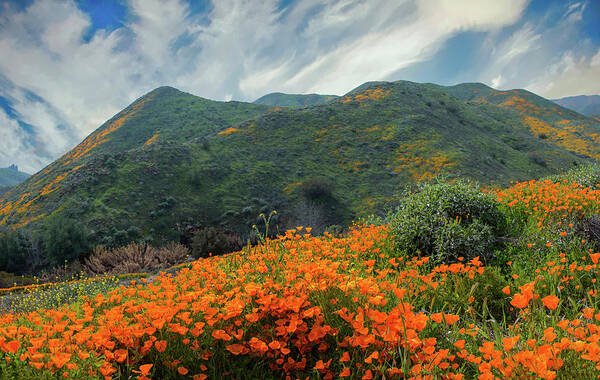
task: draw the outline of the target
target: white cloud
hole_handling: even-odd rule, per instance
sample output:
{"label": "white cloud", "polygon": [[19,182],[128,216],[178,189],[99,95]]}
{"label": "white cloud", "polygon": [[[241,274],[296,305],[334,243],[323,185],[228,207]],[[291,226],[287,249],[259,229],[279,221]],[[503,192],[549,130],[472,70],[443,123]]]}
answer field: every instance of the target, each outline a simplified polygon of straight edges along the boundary
{"label": "white cloud", "polygon": [[583,13],[587,5],[587,2],[578,2],[570,5],[564,15],[564,18],[570,22],[574,22],[581,21],[583,17]]}
{"label": "white cloud", "polygon": [[498,50],[499,57],[495,65],[508,65],[510,62],[526,53],[531,53],[539,47],[535,45],[541,39],[541,34],[535,33],[531,25],[527,24],[516,32],[506,41],[502,44]]}
{"label": "white cloud", "polygon": [[593,66],[600,66],[600,49],[598,49],[597,53],[593,56],[590,62],[590,65]]}
{"label": "white cloud", "polygon": [[[369,9],[361,8],[349,18],[342,13],[349,11],[343,7],[325,10],[327,17],[315,16],[315,23],[321,23],[325,20],[333,19],[339,24],[350,18],[358,25],[369,20],[379,20],[379,24],[374,28],[365,28],[366,32],[355,38],[338,41],[337,47],[328,52],[316,56],[314,60],[303,66],[292,77],[280,78],[280,90],[294,92],[302,91],[341,94],[368,80],[382,80],[401,69],[430,58],[445,41],[459,31],[470,30],[489,30],[515,22],[528,2],[524,1],[479,1],[477,7],[473,7],[473,2],[453,0],[443,1],[424,0],[418,3],[414,12],[408,17],[404,14],[409,4],[405,2],[403,7],[397,2],[378,4]],[[264,85],[253,90],[256,94],[267,92],[268,86]],[[316,26],[312,29],[320,32],[326,27]],[[267,76],[272,76],[273,72],[268,72]]]}
{"label": "white cloud", "polygon": [[31,173],[35,172],[44,162],[44,160],[39,159],[34,147],[27,142],[29,138],[18,123],[18,122],[11,118],[0,108],[0,162],[6,162],[6,167],[9,164],[15,164],[19,165],[20,170]]}
{"label": "white cloud", "polygon": [[[480,75],[479,81],[490,84],[493,88],[498,88],[501,86],[509,87],[515,84],[515,78],[521,73],[517,71],[525,65],[521,64],[524,58],[534,54],[540,47],[539,42],[543,35],[537,32],[532,24],[526,23],[506,37],[490,34],[484,44],[480,53],[483,58],[481,65],[483,71]],[[524,85],[520,83],[515,86],[520,88]]]}
{"label": "white cloud", "polygon": [[583,56],[578,59],[574,57],[572,52],[568,52],[563,55],[561,60],[551,67],[551,75],[544,76],[547,82],[541,81],[531,87],[537,89],[547,97],[552,99],[569,96],[582,95],[596,95],[600,94],[600,48],[594,57],[588,58]]}
{"label": "white cloud", "polygon": [[503,80],[502,75],[500,74],[491,80],[491,87],[495,88],[496,89],[500,88],[501,84],[502,86]]}
{"label": "white cloud", "polygon": [[[534,23],[530,21],[525,22],[507,36],[500,34],[490,34],[480,53],[481,57],[480,66],[484,68],[479,74],[479,80],[495,87],[500,84],[504,88],[524,88],[550,99],[567,96],[585,94],[600,94],[600,50],[588,39],[582,38],[577,21],[582,19],[587,3],[574,3],[570,5],[558,4],[562,7],[562,12],[558,13],[558,21],[551,24],[540,22]],[[551,7],[541,19],[552,20],[551,14],[558,10]],[[497,79],[501,77],[501,84]]]}
{"label": "white cloud", "polygon": [[[87,42],[83,39],[91,24],[89,16],[79,10],[73,0],[36,0],[22,12],[5,7],[0,16],[0,72],[12,85],[0,87],[0,95],[10,100],[21,119],[33,125],[35,150],[23,148],[22,154],[30,164],[21,166],[38,169],[73,146],[103,122],[142,94],[160,85],[170,85],[207,98],[251,100],[272,91],[333,93],[341,94],[366,81],[387,79],[398,70],[429,58],[451,37],[461,31],[493,31],[518,21],[529,0],[442,0],[375,0],[371,1],[351,0],[301,0],[285,11],[278,8],[279,1],[214,0],[209,14],[193,15],[184,0],[128,0],[129,15],[123,27],[111,32],[100,30]],[[518,39],[506,54],[516,56],[520,54]],[[24,145],[31,136],[15,135]],[[25,96],[29,92],[36,94],[41,100]],[[9,163],[4,156],[0,156],[0,165]]]}

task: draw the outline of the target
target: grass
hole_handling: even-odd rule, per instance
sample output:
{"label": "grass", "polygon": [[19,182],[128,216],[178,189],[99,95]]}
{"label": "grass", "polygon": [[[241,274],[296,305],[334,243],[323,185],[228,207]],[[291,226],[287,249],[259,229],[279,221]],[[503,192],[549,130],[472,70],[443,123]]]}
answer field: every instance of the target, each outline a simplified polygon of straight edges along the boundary
{"label": "grass", "polygon": [[600,330],[600,303],[598,298],[599,258],[591,242],[578,235],[577,225],[600,211],[600,191],[561,179],[518,183],[495,193],[515,237],[495,264],[475,258],[436,265],[418,253],[398,251],[387,224],[352,227],[344,236],[311,236],[310,229],[298,227],[254,247],[223,256],[202,259],[179,268],[178,273],[159,275],[153,283],[125,285],[79,297],[67,305],[4,315],[0,319],[0,369],[2,378],[11,379],[70,377],[79,379],[280,378],[369,378],[490,379],[550,379],[591,378],[600,376],[598,334]]}

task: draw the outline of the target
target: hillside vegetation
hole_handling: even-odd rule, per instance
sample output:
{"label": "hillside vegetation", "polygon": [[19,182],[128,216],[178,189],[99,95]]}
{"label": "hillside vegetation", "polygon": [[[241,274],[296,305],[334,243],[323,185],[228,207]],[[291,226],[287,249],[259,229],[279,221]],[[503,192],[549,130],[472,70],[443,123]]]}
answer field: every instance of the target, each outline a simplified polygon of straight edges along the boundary
{"label": "hillside vegetation", "polygon": [[[473,183],[423,185],[400,200],[401,206],[374,225],[356,225],[343,235],[312,236],[311,228],[296,227],[272,239],[261,238],[262,244],[227,255],[202,259],[179,267],[177,272],[107,290],[101,286],[64,307],[34,310],[24,314],[5,314],[0,329],[0,374],[7,379],[52,379],[58,376],[81,379],[283,378],[418,379],[430,378],[459,379],[585,379],[598,377],[600,316],[598,293],[600,169],[596,165],[544,180],[520,182],[503,189],[480,191]],[[484,258],[468,247],[489,231]],[[412,219],[423,222],[417,231],[407,227]],[[452,244],[433,244],[439,235]]]}
{"label": "hillside vegetation", "polygon": [[302,94],[287,94],[275,92],[263,96],[253,102],[253,103],[274,106],[288,106],[297,107],[317,105],[326,103],[339,97],[336,95]]}
{"label": "hillside vegetation", "polygon": [[[43,257],[43,247],[60,246],[59,242],[43,242],[43,235],[52,240],[52,225],[60,224],[59,219],[70,220],[83,229],[89,245],[121,246],[133,240],[162,245],[173,240],[190,241],[189,232],[214,225],[237,241],[256,240],[256,235],[251,233],[260,213],[279,212],[272,218],[273,231],[282,231],[294,225],[310,225],[319,233],[333,225],[347,226],[354,219],[374,213],[382,213],[398,201],[396,195],[408,186],[444,175],[448,179],[468,177],[490,186],[548,175],[594,160],[599,156],[600,124],[521,89],[501,93],[478,83],[448,87],[399,81],[366,83],[348,94],[323,104],[307,107],[279,107],[237,102],[218,102],[200,98],[168,87],[159,88],[142,97],[107,122],[70,152],[0,198],[0,225],[7,229],[25,230],[26,257]],[[86,255],[83,247],[80,252],[71,252],[49,262]]]}

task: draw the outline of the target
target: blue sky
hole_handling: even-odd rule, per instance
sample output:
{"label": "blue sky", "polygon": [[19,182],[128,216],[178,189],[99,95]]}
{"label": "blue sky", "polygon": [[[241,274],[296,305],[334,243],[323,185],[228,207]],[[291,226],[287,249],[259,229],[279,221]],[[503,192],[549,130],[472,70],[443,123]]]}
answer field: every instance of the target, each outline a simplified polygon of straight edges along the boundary
{"label": "blue sky", "polygon": [[140,96],[158,86],[167,85],[210,99],[251,101],[269,92],[342,94],[369,80],[406,80],[444,84],[482,82],[499,89],[526,88],[548,98],[600,93],[600,1],[528,0],[232,0],[24,0],[0,1],[0,167],[15,163],[26,171],[35,172],[69,150],[106,120]]}

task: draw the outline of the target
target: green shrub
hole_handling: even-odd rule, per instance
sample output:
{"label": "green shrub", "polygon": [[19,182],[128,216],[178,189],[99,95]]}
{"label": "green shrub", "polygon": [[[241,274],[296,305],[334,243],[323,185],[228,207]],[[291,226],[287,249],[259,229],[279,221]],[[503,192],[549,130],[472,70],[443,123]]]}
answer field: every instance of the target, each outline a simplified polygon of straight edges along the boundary
{"label": "green shrub", "polygon": [[490,226],[482,223],[476,219],[465,226],[462,221],[456,219],[446,220],[446,221],[440,225],[435,237],[434,242],[433,250],[431,254],[433,262],[440,263],[454,261],[461,256],[469,258],[478,256],[483,258],[487,254],[489,249],[493,246],[494,241],[494,237]]}
{"label": "green shrub", "polygon": [[391,216],[390,223],[397,250],[416,254],[419,250],[422,255],[429,256],[434,264],[454,262],[461,256],[468,260],[478,255],[484,261],[492,258],[495,250],[501,247],[500,243],[506,230],[506,218],[500,211],[498,202],[491,196],[482,192],[471,182],[459,182],[454,184],[432,184],[421,185],[417,192],[408,196],[401,201],[396,213]]}
{"label": "green shrub", "polygon": [[43,241],[43,249],[49,262],[50,266],[56,266],[64,264],[65,261],[70,262],[81,257],[81,256],[89,251],[90,245],[87,232],[83,226],[75,220],[63,217],[55,216],[48,219],[43,229],[42,239]]}
{"label": "green shrub", "polygon": [[191,247],[192,249],[192,255],[196,258],[207,257],[211,254],[216,255],[222,254],[227,252],[229,248],[229,243],[226,235],[222,230],[212,227],[208,227],[196,231],[193,238]]}
{"label": "green shrub", "polygon": [[315,177],[307,180],[302,183],[299,188],[301,196],[308,200],[315,202],[326,202],[333,197],[332,192],[333,184],[327,178],[321,177]]}
{"label": "green shrub", "polygon": [[13,273],[24,273],[26,269],[27,259],[28,254],[23,237],[16,232],[10,231],[11,232],[6,232],[0,235],[0,270],[1,270]]}
{"label": "green shrub", "polygon": [[575,225],[575,232],[580,236],[585,238],[589,242],[594,245],[595,250],[600,250],[600,216],[594,215],[590,217],[584,217],[579,220]]}
{"label": "green shrub", "polygon": [[329,225],[329,226],[325,228],[324,233],[328,233],[335,237],[341,236],[344,231],[344,229],[342,226],[335,224],[333,225]]}
{"label": "green shrub", "polygon": [[567,172],[547,177],[550,181],[557,182],[561,180],[566,180],[570,182],[575,182],[579,184],[584,187],[589,187],[593,189],[597,189],[600,188],[600,164],[597,163],[581,166],[572,169]]}
{"label": "green shrub", "polygon": [[533,152],[528,155],[528,156],[531,161],[538,165],[545,167],[547,166],[547,162],[546,161],[542,156],[535,152]]}

